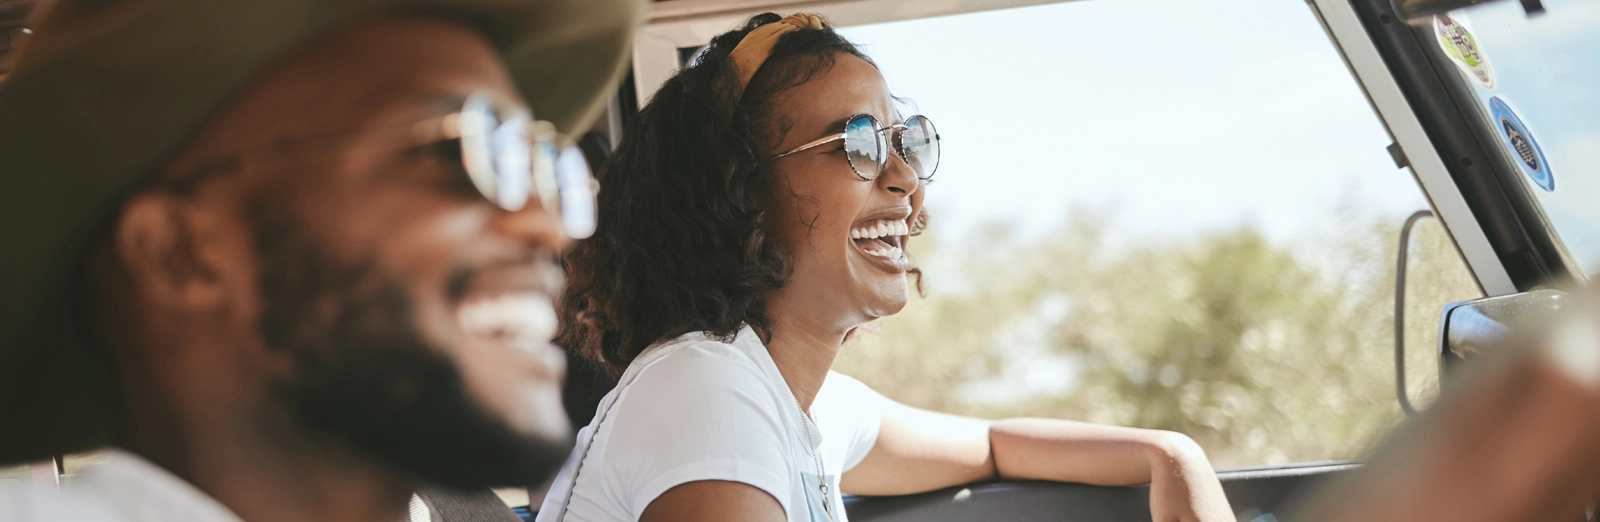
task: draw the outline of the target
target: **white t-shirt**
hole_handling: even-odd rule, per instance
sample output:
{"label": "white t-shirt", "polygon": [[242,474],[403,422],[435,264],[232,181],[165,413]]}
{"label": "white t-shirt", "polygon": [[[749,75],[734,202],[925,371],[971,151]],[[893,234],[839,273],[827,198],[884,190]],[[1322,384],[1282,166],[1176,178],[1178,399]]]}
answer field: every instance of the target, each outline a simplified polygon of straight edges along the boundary
{"label": "white t-shirt", "polygon": [[[90,466],[64,484],[0,484],[0,522],[243,522],[232,511],[188,482],[140,456],[125,450],[112,448],[105,451],[105,459]],[[410,500],[406,522],[429,522],[432,518],[430,510],[420,498],[413,494]]]}
{"label": "white t-shirt", "polygon": [[[812,405],[811,418],[805,417],[759,337],[747,326],[730,345],[696,332],[651,347],[635,359],[619,380],[619,385],[601,401],[594,421],[579,432],[574,452],[555,480],[538,513],[538,522],[572,522],[636,521],[651,502],[672,487],[693,481],[716,480],[743,482],[771,494],[782,506],[790,522],[846,519],[838,490],[839,476],[859,463],[875,444],[885,399],[853,378],[831,372]],[[826,501],[817,481],[819,456],[827,486]]]}
{"label": "white t-shirt", "polygon": [[139,456],[121,449],[111,449],[102,462],[94,464],[59,488],[55,485],[25,485],[0,487],[0,521],[15,522],[74,521],[89,522],[156,522],[179,521],[204,522],[241,522],[230,510],[189,483]]}

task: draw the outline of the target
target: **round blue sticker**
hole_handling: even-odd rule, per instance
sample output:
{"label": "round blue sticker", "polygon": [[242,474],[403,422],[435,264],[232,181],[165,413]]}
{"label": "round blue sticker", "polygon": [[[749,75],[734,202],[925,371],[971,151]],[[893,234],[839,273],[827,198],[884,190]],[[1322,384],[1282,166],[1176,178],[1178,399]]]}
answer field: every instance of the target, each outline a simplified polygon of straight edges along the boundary
{"label": "round blue sticker", "polygon": [[1537,185],[1547,191],[1554,191],[1555,181],[1549,165],[1543,153],[1533,135],[1514,110],[1498,95],[1490,99],[1490,110],[1497,130],[1515,161],[1526,175]]}

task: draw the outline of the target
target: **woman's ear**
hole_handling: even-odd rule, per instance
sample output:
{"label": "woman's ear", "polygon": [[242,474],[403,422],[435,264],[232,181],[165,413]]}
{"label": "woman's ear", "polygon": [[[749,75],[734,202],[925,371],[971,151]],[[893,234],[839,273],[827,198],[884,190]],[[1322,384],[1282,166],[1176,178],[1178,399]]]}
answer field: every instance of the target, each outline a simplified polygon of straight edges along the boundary
{"label": "woman's ear", "polygon": [[212,308],[225,300],[225,287],[219,277],[217,268],[201,250],[206,246],[195,241],[198,213],[195,205],[175,194],[153,191],[133,195],[122,209],[114,231],[114,245],[117,258],[123,263],[132,285],[149,303],[181,308]]}

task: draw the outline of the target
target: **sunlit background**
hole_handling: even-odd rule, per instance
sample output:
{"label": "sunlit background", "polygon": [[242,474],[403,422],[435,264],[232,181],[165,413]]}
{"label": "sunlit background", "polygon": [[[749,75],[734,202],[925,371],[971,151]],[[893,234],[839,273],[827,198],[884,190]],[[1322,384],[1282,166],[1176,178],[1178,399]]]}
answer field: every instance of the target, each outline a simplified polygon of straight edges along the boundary
{"label": "sunlit background", "polygon": [[[987,417],[1049,416],[1177,430],[1194,435],[1222,467],[1354,458],[1401,417],[1393,382],[1393,270],[1399,226],[1410,213],[1428,206],[1415,181],[1385,151],[1391,141],[1311,10],[1304,3],[1273,0],[1093,0],[848,28],[842,31],[878,62],[894,91],[939,125],[946,155],[928,195],[932,228],[911,243],[929,292],[846,350],[836,368],[908,404]],[[1424,404],[1435,390],[1438,311],[1443,304],[1480,296],[1478,289],[1437,223],[1426,222],[1413,244],[1407,327],[1414,397]]]}

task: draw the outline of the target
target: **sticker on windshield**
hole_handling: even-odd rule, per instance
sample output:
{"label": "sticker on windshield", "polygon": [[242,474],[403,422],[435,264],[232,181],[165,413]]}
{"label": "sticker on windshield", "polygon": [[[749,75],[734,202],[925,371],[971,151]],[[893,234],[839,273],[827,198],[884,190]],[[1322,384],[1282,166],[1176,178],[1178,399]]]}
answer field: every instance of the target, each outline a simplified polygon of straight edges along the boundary
{"label": "sticker on windshield", "polygon": [[1493,89],[1495,85],[1495,78],[1485,56],[1474,37],[1465,25],[1446,14],[1441,14],[1434,17],[1433,24],[1441,48],[1460,69],[1477,83],[1487,89]]}
{"label": "sticker on windshield", "polygon": [[1537,185],[1547,191],[1554,191],[1555,183],[1551,169],[1534,136],[1515,111],[1499,95],[1490,99],[1490,109],[1496,129],[1514,159],[1519,165],[1524,173]]}

